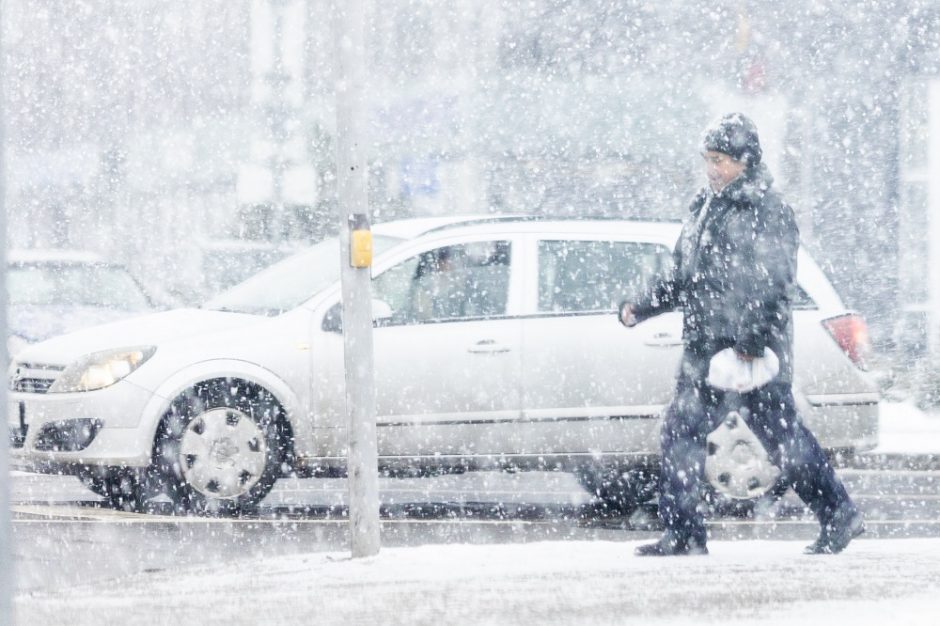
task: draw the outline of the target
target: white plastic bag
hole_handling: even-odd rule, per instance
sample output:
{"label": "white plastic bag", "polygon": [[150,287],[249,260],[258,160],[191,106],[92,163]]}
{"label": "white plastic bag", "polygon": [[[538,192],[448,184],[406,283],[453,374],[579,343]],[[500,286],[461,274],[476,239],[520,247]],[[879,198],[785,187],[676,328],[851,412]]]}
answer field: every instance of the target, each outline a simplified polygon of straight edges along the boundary
{"label": "white plastic bag", "polygon": [[760,387],[771,381],[779,373],[779,360],[776,354],[769,348],[765,348],[763,356],[747,361],[740,359],[731,347],[717,352],[710,360],[707,382],[710,386],[720,389],[744,393]]}

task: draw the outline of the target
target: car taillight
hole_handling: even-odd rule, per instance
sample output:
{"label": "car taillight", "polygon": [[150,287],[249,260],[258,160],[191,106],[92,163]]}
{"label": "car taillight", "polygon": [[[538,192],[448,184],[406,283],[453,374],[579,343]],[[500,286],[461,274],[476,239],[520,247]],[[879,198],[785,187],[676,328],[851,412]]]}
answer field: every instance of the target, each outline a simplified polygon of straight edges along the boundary
{"label": "car taillight", "polygon": [[867,370],[866,359],[870,352],[871,347],[867,325],[862,317],[856,314],[846,314],[840,316],[823,320],[823,324],[836,342],[854,364],[863,370]]}

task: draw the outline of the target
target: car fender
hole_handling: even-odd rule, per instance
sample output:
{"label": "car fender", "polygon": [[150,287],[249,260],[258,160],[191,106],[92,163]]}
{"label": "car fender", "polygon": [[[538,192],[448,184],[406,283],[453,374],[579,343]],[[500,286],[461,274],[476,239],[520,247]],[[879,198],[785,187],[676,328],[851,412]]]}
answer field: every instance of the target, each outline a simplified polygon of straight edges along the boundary
{"label": "car fender", "polygon": [[282,379],[270,370],[251,362],[235,359],[213,359],[189,365],[170,376],[155,390],[143,413],[145,423],[142,427],[147,428],[152,442],[160,422],[173,401],[187,389],[202,381],[218,378],[237,378],[259,385],[271,393],[284,410],[286,418],[293,430],[295,439],[301,441],[310,436],[309,422],[296,418],[303,415],[300,399]]}

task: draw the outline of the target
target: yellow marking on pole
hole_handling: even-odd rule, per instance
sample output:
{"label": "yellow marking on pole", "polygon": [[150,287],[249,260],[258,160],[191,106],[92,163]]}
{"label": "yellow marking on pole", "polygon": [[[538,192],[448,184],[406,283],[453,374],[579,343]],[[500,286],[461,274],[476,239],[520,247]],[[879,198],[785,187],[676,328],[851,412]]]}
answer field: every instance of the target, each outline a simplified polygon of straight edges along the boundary
{"label": "yellow marking on pole", "polygon": [[371,266],[373,255],[373,242],[371,230],[354,230],[351,232],[350,247],[350,264],[356,268],[367,268]]}

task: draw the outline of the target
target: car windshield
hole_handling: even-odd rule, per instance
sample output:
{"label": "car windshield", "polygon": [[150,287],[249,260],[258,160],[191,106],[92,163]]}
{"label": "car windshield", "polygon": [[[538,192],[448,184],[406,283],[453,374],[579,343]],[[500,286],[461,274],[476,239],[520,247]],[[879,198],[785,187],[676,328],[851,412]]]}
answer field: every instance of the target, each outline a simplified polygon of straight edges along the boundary
{"label": "car windshield", "polygon": [[[339,240],[331,238],[293,255],[271,266],[209,300],[202,308],[206,309],[274,316],[295,308],[320,291],[339,280]],[[373,236],[373,252],[377,255],[401,242],[399,238],[383,236]]]}
{"label": "car windshield", "polygon": [[120,267],[100,264],[31,263],[10,265],[7,276],[9,303],[15,306],[86,306],[131,311],[148,310],[152,305],[137,283],[126,270]]}

